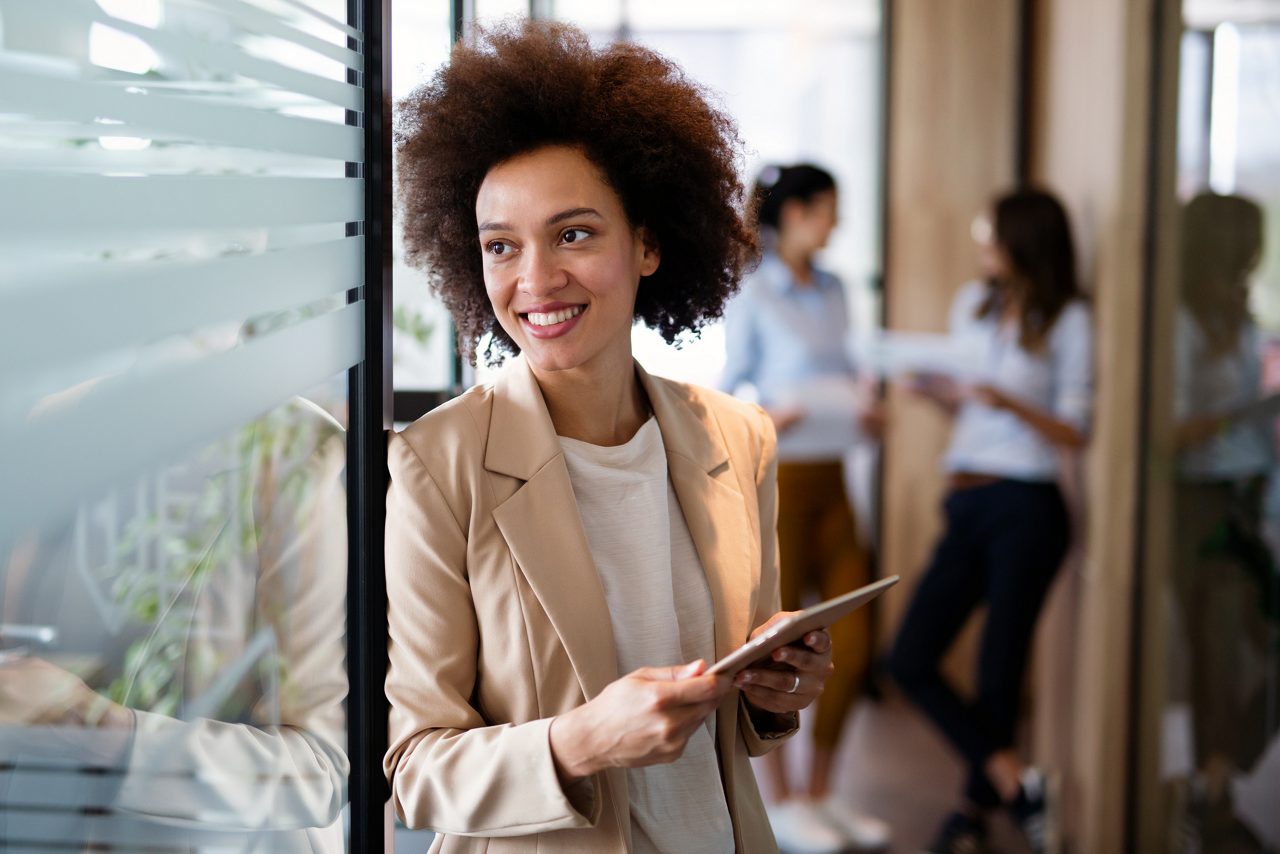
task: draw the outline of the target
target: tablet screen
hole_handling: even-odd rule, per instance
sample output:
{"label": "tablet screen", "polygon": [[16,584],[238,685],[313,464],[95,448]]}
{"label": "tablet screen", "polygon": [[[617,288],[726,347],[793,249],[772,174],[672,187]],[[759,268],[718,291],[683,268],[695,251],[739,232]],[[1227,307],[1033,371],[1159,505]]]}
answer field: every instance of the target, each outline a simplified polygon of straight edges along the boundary
{"label": "tablet screen", "polygon": [[779,622],[768,630],[719,660],[705,672],[710,674],[721,673],[732,675],[769,656],[777,649],[798,640],[810,631],[827,627],[873,599],[899,581],[899,576],[894,575],[803,610]]}

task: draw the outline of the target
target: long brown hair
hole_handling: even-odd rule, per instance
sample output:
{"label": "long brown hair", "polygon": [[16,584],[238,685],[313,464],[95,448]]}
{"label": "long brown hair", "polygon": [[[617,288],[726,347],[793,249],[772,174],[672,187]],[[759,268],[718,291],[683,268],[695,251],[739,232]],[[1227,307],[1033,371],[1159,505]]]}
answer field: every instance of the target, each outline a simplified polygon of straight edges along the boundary
{"label": "long brown hair", "polygon": [[1247,277],[1261,259],[1263,240],[1263,214],[1258,204],[1244,197],[1203,192],[1191,199],[1183,209],[1181,255],[1181,299],[1206,337],[1208,355],[1215,357],[1231,352],[1238,346],[1241,333],[1249,317],[1247,298]]}
{"label": "long brown hair", "polygon": [[[1064,208],[1054,195],[1042,190],[1026,188],[1017,190],[999,197],[994,202],[994,240],[1003,249],[1023,290],[1021,302],[1019,346],[1032,352],[1040,349],[1063,309],[1073,300],[1081,296],[1077,280],[1074,245],[1068,218]],[[986,317],[1001,312],[1009,296],[1010,282],[992,282],[991,293],[978,309],[978,317]]]}

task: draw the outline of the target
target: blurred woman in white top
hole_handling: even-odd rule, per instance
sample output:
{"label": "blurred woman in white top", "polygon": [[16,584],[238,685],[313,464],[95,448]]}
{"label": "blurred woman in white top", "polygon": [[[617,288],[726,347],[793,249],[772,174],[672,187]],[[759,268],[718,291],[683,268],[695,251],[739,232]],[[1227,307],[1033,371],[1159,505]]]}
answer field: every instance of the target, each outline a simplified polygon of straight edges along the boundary
{"label": "blurred woman in white top", "polygon": [[[1056,482],[1059,449],[1081,449],[1087,441],[1092,392],[1092,331],[1089,311],[1078,290],[1070,226],[1061,204],[1047,192],[1026,189],[996,199],[990,219],[974,223],[987,279],[966,285],[957,294],[951,312],[951,333],[981,357],[976,384],[963,386],[948,377],[923,377],[914,387],[956,418],[953,433],[943,461],[950,485],[944,505],[946,525],[900,629],[890,661],[891,672],[909,697],[930,717],[969,766],[961,805],[945,822],[931,851],[958,852],[984,849],[987,811],[1007,807],[1036,851],[1044,850],[1049,814],[1043,775],[1023,765],[1012,743],[1027,656],[1040,608],[1069,544],[1071,523]],[[940,672],[938,664],[973,611],[982,604],[988,609],[978,662],[976,699],[963,700]]]}

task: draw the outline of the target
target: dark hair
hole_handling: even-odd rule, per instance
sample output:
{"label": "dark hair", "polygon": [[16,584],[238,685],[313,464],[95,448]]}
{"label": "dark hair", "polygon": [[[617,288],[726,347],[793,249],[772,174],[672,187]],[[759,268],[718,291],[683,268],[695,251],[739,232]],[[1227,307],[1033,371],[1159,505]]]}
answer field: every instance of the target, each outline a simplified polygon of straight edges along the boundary
{"label": "dark hair", "polygon": [[[1061,312],[1071,301],[1081,296],[1077,280],[1075,253],[1069,221],[1064,208],[1054,195],[1041,189],[1018,189],[997,198],[994,203],[994,239],[1005,252],[1019,282],[1025,289],[1021,295],[1020,346],[1029,352],[1040,349]],[[986,316],[1000,310],[1007,293],[1008,283],[1001,282],[978,310],[979,316]]]}
{"label": "dark hair", "polygon": [[1202,192],[1191,199],[1183,209],[1181,235],[1181,298],[1204,333],[1210,354],[1219,356],[1234,350],[1249,315],[1247,300],[1247,277],[1261,259],[1263,244],[1263,211],[1257,203],[1245,197]]}
{"label": "dark hair", "polygon": [[635,44],[615,44],[596,50],[583,32],[566,24],[527,21],[474,30],[469,40],[454,47],[450,63],[399,103],[396,139],[408,261],[427,270],[430,284],[454,316],[461,349],[472,354],[484,333],[494,336],[484,356],[493,363],[517,348],[493,315],[485,290],[475,211],[478,188],[493,166],[547,145],[569,145],[582,151],[618,195],[632,227],[643,228],[662,253],[658,271],[644,279],[636,297],[635,316],[673,342],[722,314],[725,301],[736,289],[744,266],[756,253],[756,237],[743,218],[744,191],[738,172],[740,141],[730,117],[709,105],[705,92],[668,59]]}
{"label": "dark hair", "polygon": [[778,229],[782,208],[786,202],[795,199],[807,204],[819,193],[834,190],[836,186],[835,178],[828,171],[811,164],[798,164],[790,166],[769,166],[762,170],[755,183],[752,195],[752,205],[758,225]]}

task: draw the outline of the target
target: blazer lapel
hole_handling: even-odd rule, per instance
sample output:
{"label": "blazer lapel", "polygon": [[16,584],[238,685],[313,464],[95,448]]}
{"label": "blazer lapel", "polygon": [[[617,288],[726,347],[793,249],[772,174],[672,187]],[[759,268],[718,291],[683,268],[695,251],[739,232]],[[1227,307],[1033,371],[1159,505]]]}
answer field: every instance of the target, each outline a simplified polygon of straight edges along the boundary
{"label": "blazer lapel", "polygon": [[517,358],[496,382],[485,465],[487,470],[523,480],[524,484],[494,510],[494,518],[515,559],[556,630],[577,675],[585,697],[591,699],[618,677],[611,618],[600,577],[593,562],[562,450],[535,378],[523,358]]}
{"label": "blazer lapel", "polygon": [[751,594],[755,586],[753,560],[759,560],[751,546],[755,538],[746,502],[729,467],[729,454],[724,445],[720,429],[712,414],[678,393],[672,385],[652,377],[637,365],[638,374],[657,417],[667,454],[669,474],[707,580],[714,607],[716,657],[722,657],[744,643],[750,630]]}

